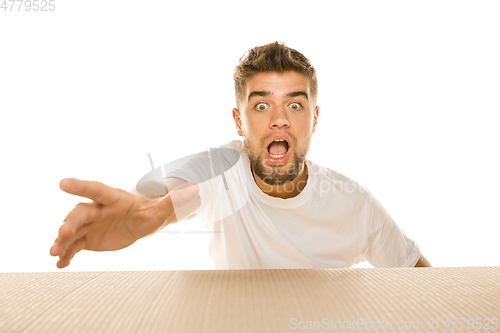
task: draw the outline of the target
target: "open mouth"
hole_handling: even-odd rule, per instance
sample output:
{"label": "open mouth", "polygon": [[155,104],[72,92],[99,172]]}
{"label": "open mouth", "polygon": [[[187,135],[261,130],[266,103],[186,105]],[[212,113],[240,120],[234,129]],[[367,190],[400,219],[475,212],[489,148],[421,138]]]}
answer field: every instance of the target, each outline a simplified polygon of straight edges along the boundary
{"label": "open mouth", "polygon": [[289,149],[289,145],[287,141],[284,139],[276,139],[269,144],[267,148],[270,157],[274,159],[279,159],[284,157],[287,153]]}
{"label": "open mouth", "polygon": [[269,165],[275,166],[284,165],[289,157],[291,151],[289,143],[286,138],[277,138],[272,141],[268,144],[266,151],[266,160]]}

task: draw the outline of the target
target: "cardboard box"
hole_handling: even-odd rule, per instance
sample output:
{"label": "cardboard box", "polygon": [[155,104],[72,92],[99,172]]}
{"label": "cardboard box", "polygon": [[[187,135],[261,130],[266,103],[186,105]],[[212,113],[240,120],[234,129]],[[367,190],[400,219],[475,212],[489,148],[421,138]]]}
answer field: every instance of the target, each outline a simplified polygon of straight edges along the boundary
{"label": "cardboard box", "polygon": [[351,331],[368,332],[500,332],[500,267],[437,267],[433,268],[388,268],[233,270],[99,272],[0,273],[0,332],[233,332]]}

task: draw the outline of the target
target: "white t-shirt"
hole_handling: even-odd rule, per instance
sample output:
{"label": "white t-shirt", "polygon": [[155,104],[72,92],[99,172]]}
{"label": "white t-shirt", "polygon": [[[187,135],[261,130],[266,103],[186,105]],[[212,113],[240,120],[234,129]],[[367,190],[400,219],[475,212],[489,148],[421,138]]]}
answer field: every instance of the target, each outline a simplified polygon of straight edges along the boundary
{"label": "white t-shirt", "polygon": [[[400,229],[380,203],[367,189],[339,173],[306,160],[308,177],[306,185],[296,197],[285,199],[269,196],[258,187],[251,172],[250,161],[238,139],[220,147],[229,149],[213,151],[211,155],[193,159],[180,169],[169,173],[166,177],[175,177],[199,184],[201,205],[197,212],[189,217],[201,218],[211,233],[209,254],[216,269],[249,269],[272,268],[294,269],[303,268],[346,268],[365,260],[375,267],[414,267],[421,255],[418,245]],[[228,150],[235,153],[227,155]]]}

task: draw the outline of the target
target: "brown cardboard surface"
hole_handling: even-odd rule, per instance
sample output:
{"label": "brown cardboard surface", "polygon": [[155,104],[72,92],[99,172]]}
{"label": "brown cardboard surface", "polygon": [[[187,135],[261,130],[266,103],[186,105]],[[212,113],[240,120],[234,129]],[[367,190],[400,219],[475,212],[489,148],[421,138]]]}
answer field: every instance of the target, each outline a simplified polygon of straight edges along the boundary
{"label": "brown cardboard surface", "polygon": [[[432,268],[388,268],[233,270],[179,271],[10,273],[0,273],[0,332],[277,332],[318,331],[400,332],[500,332],[500,320],[496,319],[497,327],[491,319],[500,317],[500,267],[438,267]],[[473,327],[469,328],[468,322],[458,318],[474,319]],[[489,329],[484,330],[489,318]],[[390,320],[393,329],[387,329]],[[312,329],[315,321],[317,330]]]}

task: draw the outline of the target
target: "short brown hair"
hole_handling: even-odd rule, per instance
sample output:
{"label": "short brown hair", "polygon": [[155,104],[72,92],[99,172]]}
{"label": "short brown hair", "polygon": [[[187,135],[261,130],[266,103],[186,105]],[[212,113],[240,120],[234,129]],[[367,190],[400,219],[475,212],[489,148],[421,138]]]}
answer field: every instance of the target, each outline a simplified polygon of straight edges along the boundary
{"label": "short brown hair", "polygon": [[317,96],[317,80],[315,70],[310,61],[301,53],[284,45],[284,43],[274,42],[261,46],[257,46],[246,52],[239,61],[239,63],[235,70],[234,77],[236,101],[238,105],[244,92],[246,80],[251,76],[257,73],[264,72],[279,72],[294,71],[302,74],[310,78],[310,88],[313,100],[315,101]]}

